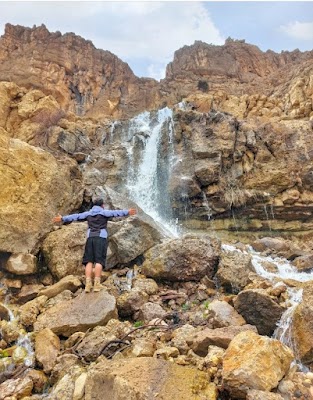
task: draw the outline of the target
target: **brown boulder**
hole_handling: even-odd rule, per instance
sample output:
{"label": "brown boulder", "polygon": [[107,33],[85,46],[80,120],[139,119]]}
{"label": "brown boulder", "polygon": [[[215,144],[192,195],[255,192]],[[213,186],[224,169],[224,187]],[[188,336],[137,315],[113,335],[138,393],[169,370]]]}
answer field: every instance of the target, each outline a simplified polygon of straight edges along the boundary
{"label": "brown boulder", "polygon": [[281,306],[263,289],[249,289],[243,291],[238,294],[234,301],[234,308],[243,316],[247,323],[254,325],[257,327],[259,334],[271,336],[274,331],[285,309],[285,308]]}
{"label": "brown boulder", "polygon": [[168,241],[154,247],[145,254],[145,261],[142,268],[142,273],[147,276],[156,279],[164,279],[174,281],[186,281],[199,280],[205,276],[211,278],[215,275],[219,254],[219,250],[216,246],[210,239],[189,235],[180,239],[176,239]]}
{"label": "brown boulder", "polygon": [[34,330],[39,331],[45,328],[49,328],[57,335],[69,336],[78,330],[83,332],[98,325],[105,325],[112,318],[117,318],[117,314],[115,298],[107,293],[104,289],[98,293],[83,293],[71,300],[62,302],[55,305],[48,309],[40,315],[34,325]]}
{"label": "brown boulder", "polygon": [[216,387],[208,382],[206,373],[191,367],[183,367],[170,362],[150,357],[141,357],[126,360],[108,361],[107,360],[99,362],[89,369],[85,389],[85,400],[102,400],[104,392],[108,398],[140,400],[145,398],[150,399],[156,398],[178,400],[189,400],[195,397],[213,400],[217,400],[217,392]]}
{"label": "brown boulder", "polygon": [[81,203],[82,197],[82,191],[79,172],[76,163],[66,158],[61,164],[49,153],[29,145],[16,139],[9,139],[0,134],[0,171],[2,188],[0,196],[0,211],[1,215],[0,228],[0,250],[5,252],[18,253],[35,252],[38,248],[40,240],[52,229],[52,217],[63,210],[73,209]]}
{"label": "brown boulder", "polygon": [[288,347],[275,340],[262,336],[250,331],[246,331],[239,334],[233,339],[225,353],[222,372],[224,388],[230,392],[231,396],[244,400],[249,389],[269,391],[278,386],[279,382],[289,370],[290,364],[293,358],[293,353]]}

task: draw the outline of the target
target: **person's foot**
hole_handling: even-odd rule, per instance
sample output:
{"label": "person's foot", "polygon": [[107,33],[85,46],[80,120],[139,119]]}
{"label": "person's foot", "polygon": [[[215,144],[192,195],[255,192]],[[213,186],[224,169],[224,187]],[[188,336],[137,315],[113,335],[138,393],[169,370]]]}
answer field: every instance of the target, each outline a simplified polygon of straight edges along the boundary
{"label": "person's foot", "polygon": [[101,284],[100,282],[100,278],[96,277],[94,282],[94,286],[93,290],[94,292],[98,292],[104,288]]}
{"label": "person's foot", "polygon": [[87,293],[91,292],[92,287],[92,283],[91,278],[86,278],[85,291]]}

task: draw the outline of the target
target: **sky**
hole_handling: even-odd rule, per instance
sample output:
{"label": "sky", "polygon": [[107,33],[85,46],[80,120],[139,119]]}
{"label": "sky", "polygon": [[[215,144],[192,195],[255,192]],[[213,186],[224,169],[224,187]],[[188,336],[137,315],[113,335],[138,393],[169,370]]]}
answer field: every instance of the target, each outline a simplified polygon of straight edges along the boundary
{"label": "sky", "polygon": [[5,23],[17,24],[29,27],[44,24],[51,32],[58,31],[62,33],[72,32],[92,41],[95,47],[112,52],[129,65],[136,75],[160,79],[164,78],[166,65],[173,60],[174,52],[185,45],[191,45],[197,40],[222,46],[226,38],[243,39],[248,43],[256,45],[263,51],[270,49],[276,52],[298,50],[313,50],[313,1],[153,1],[12,1],[0,1],[0,35],[4,34]]}

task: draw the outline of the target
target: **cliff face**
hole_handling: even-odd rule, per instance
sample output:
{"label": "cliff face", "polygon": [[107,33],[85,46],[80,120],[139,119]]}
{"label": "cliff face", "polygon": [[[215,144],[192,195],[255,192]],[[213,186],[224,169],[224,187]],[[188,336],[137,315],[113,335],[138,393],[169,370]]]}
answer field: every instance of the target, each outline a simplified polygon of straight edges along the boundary
{"label": "cliff face", "polygon": [[[234,113],[237,117],[246,117],[259,100],[263,101],[262,108],[274,109],[291,92],[295,78],[308,81],[312,68],[313,51],[303,53],[298,50],[277,54],[272,51],[262,52],[258,47],[241,41],[227,40],[224,46],[214,46],[198,41],[190,46],[185,46],[175,52],[174,59],[167,67],[166,78],[159,83],[153,79],[136,77],[127,64],[108,51],[96,49],[92,43],[72,33],[63,34],[59,32],[51,33],[44,26],[29,28],[7,24],[4,35],[0,38],[0,81],[10,81],[29,89],[40,89],[46,94],[52,94],[62,107],[79,115],[86,115],[98,118],[110,116],[114,118],[126,118],[147,110],[159,108],[164,104],[171,106],[189,96],[193,96],[192,101],[197,101],[200,96],[204,111],[213,108]],[[312,92],[312,83],[303,82],[302,86],[310,85],[305,97],[310,99]],[[279,115],[291,106],[283,104],[280,111],[276,109],[274,114]],[[264,106],[270,96],[275,98],[268,107]],[[296,82],[296,98],[302,83]],[[230,96],[235,96],[234,101],[230,100]],[[256,112],[261,116],[265,113]]]}
{"label": "cliff face", "polygon": [[[256,46],[240,41],[228,39],[223,46],[216,46],[197,41],[192,46],[185,46],[175,52],[173,61],[167,65],[165,83],[169,82],[172,86],[176,86],[181,91],[190,91],[191,85],[195,83],[199,84],[198,89],[204,91],[226,89],[229,94],[238,95],[243,93],[261,93],[267,95],[272,91],[273,86],[277,86],[283,82],[287,82],[289,77],[282,74],[282,71],[287,72],[309,60],[313,61],[313,51],[301,53],[298,49],[292,52],[282,52],[280,55],[272,51],[263,52]],[[207,86],[203,87],[199,81],[206,82]],[[272,82],[275,77],[276,83]]]}
{"label": "cliff face", "polygon": [[62,107],[81,115],[89,112],[96,116],[111,115],[118,116],[151,107],[151,101],[154,101],[155,89],[158,83],[151,79],[140,79],[135,76],[129,66],[110,52],[96,49],[92,43],[72,33],[68,33],[63,35],[59,32],[51,33],[44,26],[29,28],[7,24],[3,35],[0,40],[0,81],[11,81],[27,88],[36,88],[54,96]]}

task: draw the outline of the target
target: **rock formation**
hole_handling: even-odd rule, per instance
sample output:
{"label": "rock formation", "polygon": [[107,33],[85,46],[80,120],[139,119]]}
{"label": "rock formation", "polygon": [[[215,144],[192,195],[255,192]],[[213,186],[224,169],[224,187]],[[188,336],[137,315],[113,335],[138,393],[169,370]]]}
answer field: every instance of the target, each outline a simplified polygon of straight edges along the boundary
{"label": "rock formation", "polygon": [[[291,361],[303,362],[312,370],[312,291],[310,287],[312,256],[313,152],[312,135],[313,52],[263,52],[253,45],[230,39],[221,47],[200,42],[178,49],[162,81],[136,77],[127,64],[108,51],[96,49],[92,43],[74,34],[50,33],[44,26],[29,28],[7,24],[4,35],[0,39],[0,154],[0,399],[44,400],[47,391],[50,400],[74,400],[103,399],[103,393],[115,399],[206,399],[289,400],[313,397],[313,374],[301,372]],[[107,267],[102,273],[103,290],[99,293],[85,293],[81,259],[85,238],[85,224],[58,227],[51,222],[53,215],[85,211],[95,196],[101,196],[108,208],[121,209],[137,207],[138,214],[123,221],[110,221]],[[247,231],[249,245],[253,240],[252,234],[298,233],[290,239],[266,237],[252,242],[257,255],[237,239],[236,248],[222,244],[218,236],[223,231]],[[191,228],[194,232],[174,238],[138,205],[140,198],[133,193],[145,195],[158,213],[180,228],[175,233]],[[299,301],[289,331],[281,323],[291,309],[296,294]],[[291,348],[269,337],[274,332]],[[287,257],[277,261],[269,256]]]}

